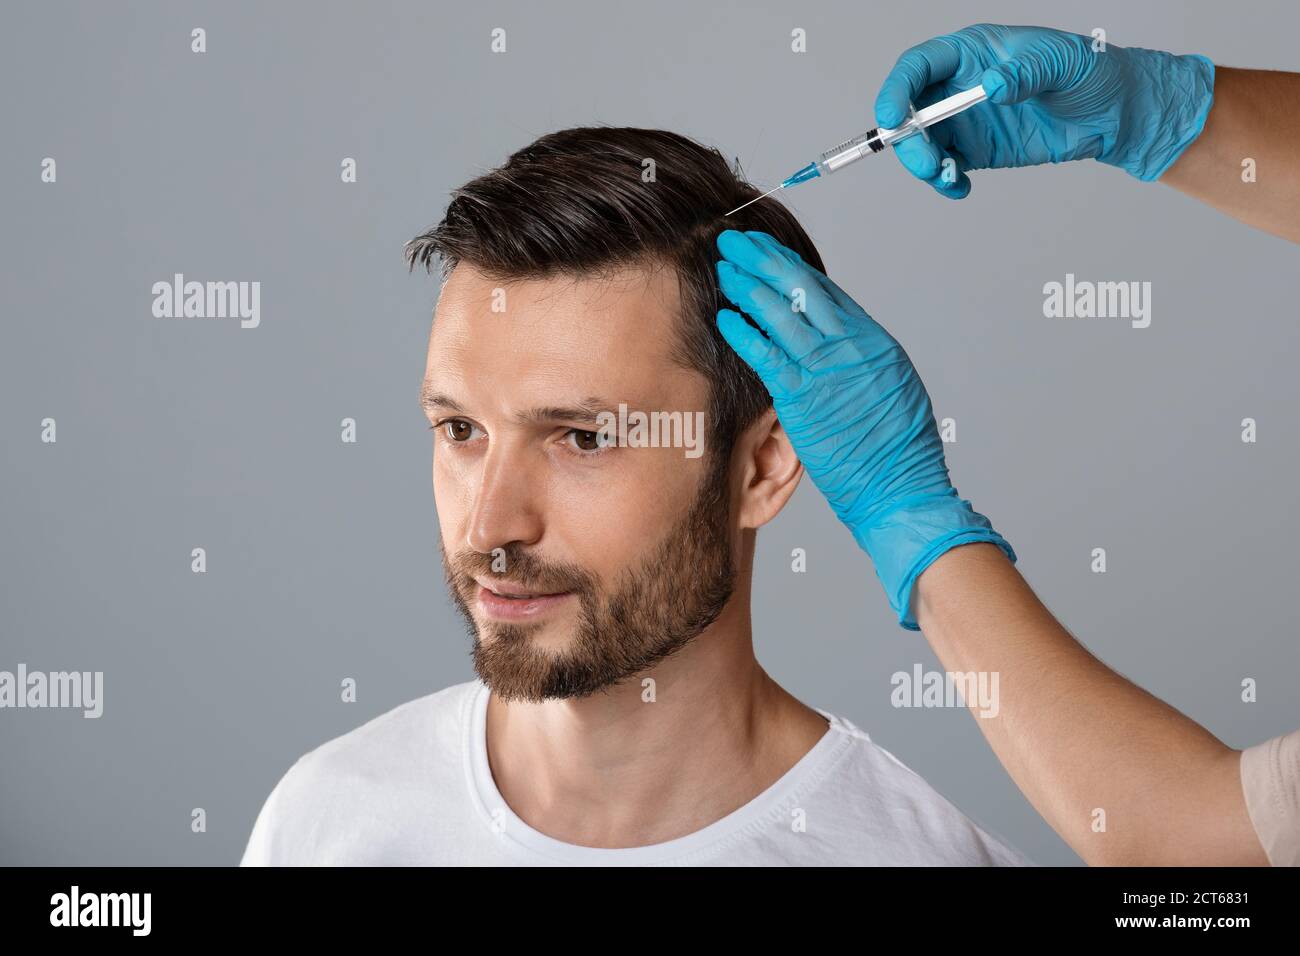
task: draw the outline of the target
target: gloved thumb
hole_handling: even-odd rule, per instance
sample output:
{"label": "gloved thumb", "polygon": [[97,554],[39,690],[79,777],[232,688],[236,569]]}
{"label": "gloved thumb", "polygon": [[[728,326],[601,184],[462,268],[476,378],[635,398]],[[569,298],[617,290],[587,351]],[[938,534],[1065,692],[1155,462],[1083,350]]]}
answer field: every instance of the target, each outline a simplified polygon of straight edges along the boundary
{"label": "gloved thumb", "polygon": [[1040,49],[1016,55],[1007,61],[988,68],[983,74],[981,82],[988,96],[989,101],[997,105],[1015,104],[1041,93],[1064,89],[1074,80],[1073,71],[1059,58]]}

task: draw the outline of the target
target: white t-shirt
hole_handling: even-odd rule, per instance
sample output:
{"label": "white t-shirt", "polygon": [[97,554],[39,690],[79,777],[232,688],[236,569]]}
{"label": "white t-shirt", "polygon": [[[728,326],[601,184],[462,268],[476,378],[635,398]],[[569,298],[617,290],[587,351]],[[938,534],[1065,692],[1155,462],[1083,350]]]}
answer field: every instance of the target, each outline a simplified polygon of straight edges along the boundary
{"label": "white t-shirt", "polygon": [[240,865],[1011,865],[1032,865],[1030,861],[975,824],[917,775],[848,721],[816,708],[830,723],[827,733],[785,775],[745,805],[699,831],[659,844],[629,848],[592,848],[565,843],[539,832],[517,817],[499,794],[489,768],[485,735],[488,688],[476,679],[406,703],[305,754],[278,780],[256,821]]}

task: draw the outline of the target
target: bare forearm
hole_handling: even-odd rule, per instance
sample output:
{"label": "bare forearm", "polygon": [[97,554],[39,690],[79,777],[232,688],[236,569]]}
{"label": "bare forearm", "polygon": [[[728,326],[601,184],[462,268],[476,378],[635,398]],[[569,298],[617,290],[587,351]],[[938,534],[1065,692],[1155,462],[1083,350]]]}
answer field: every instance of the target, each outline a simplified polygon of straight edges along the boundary
{"label": "bare forearm", "polygon": [[1300,74],[1219,67],[1215,71],[1214,100],[1203,131],[1159,180],[1210,205],[1243,222],[1300,243],[1300,139]]}
{"label": "bare forearm", "polygon": [[[1219,865],[1263,865],[1268,863],[1248,817],[1239,776],[1239,752],[1224,745],[1198,724],[1103,665],[1054,619],[997,546],[975,543],[951,549],[919,576],[915,591],[916,620],[947,672],[998,672],[999,699],[995,716],[974,716],[993,750],[1032,805],[1088,864]],[[1104,811],[1105,832],[1094,828]]]}

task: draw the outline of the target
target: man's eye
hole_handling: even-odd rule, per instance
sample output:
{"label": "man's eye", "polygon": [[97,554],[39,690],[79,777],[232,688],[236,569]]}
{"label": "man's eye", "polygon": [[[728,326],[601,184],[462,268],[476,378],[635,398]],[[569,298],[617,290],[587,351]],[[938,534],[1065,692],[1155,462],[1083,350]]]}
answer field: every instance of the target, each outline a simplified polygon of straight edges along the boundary
{"label": "man's eye", "polygon": [[601,432],[576,429],[570,429],[566,436],[574,436],[576,448],[584,452],[597,453],[616,444],[613,440],[602,436]]}
{"label": "man's eye", "polygon": [[455,443],[464,443],[470,439],[474,431],[474,426],[468,422],[458,419],[452,419],[441,423],[448,438]]}

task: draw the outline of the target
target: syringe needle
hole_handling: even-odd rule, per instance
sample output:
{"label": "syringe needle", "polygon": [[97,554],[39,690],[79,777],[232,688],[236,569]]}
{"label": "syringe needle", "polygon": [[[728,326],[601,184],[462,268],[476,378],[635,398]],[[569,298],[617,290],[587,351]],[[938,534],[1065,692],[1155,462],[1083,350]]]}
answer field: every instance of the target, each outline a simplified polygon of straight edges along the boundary
{"label": "syringe needle", "polygon": [[729,216],[745,208],[749,205],[762,199],[783,188],[785,184],[783,183],[773,189],[755,198],[750,200],[738,207],[725,214],[724,217]]}

